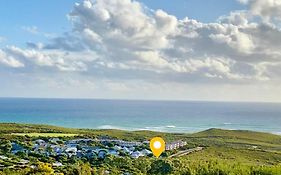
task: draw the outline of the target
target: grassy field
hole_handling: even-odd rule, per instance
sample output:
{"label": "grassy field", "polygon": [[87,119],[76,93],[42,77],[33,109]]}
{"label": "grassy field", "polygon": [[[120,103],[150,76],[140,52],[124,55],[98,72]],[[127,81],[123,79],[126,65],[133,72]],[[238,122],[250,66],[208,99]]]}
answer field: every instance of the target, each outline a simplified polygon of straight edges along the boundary
{"label": "grassy field", "polygon": [[61,133],[12,133],[11,135],[19,136],[23,136],[36,137],[71,137],[78,136],[81,134],[77,134]]}

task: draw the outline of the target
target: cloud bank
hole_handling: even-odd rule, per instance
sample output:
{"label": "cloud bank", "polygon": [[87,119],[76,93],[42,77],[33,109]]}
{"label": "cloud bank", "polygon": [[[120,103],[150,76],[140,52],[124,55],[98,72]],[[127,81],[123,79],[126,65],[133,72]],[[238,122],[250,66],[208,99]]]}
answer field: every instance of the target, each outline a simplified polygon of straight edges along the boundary
{"label": "cloud bank", "polygon": [[[162,10],[152,10],[135,0],[86,0],[75,4],[72,10],[68,15],[68,19],[72,24],[72,30],[60,36],[51,39],[46,43],[28,43],[26,48],[20,48],[16,46],[8,46],[0,50],[0,66],[5,68],[5,72],[11,72],[15,74],[32,74],[39,73],[43,76],[54,73],[61,75],[72,74],[79,75],[79,79],[86,79],[90,82],[94,78],[104,81],[113,81],[126,82],[135,81],[155,84],[162,83],[176,83],[184,85],[198,83],[205,85],[233,85],[242,84],[247,86],[262,83],[273,85],[275,83],[280,84],[281,52],[281,31],[280,27],[281,13],[281,2],[277,0],[238,0],[248,6],[248,10],[231,12],[227,15],[222,16],[216,21],[212,23],[205,23],[189,18],[180,19]],[[24,27],[29,31],[38,33],[37,29],[34,25],[32,28]]]}

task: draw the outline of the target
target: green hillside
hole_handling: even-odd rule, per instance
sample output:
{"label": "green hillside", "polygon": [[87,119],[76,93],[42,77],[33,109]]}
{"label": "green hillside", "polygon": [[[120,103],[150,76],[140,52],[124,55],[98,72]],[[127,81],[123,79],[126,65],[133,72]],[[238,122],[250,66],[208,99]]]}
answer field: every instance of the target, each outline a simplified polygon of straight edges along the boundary
{"label": "green hillside", "polygon": [[193,136],[198,137],[220,138],[229,138],[245,140],[262,142],[276,144],[281,144],[281,138],[280,136],[267,133],[258,132],[243,130],[230,130],[214,129],[210,129],[205,131],[204,131],[194,134],[193,135]]}
{"label": "green hillside", "polygon": [[[152,157],[145,157],[137,159],[133,159],[126,155],[119,157],[110,156],[103,160],[95,159],[82,159],[64,158],[63,160],[52,157],[48,157],[36,155],[31,155],[20,157],[32,161],[37,166],[37,170],[32,173],[37,175],[41,165],[41,175],[49,166],[48,174],[76,174],[73,172],[84,172],[82,174],[102,174],[108,171],[111,174],[120,174],[124,173],[135,174],[172,174],[211,175],[229,174],[234,175],[238,174],[245,175],[281,175],[281,136],[267,133],[237,130],[233,130],[211,129],[193,134],[175,133],[167,133],[148,131],[133,131],[135,132],[116,130],[75,129],[44,125],[17,124],[9,123],[2,123],[0,126],[0,144],[1,142],[0,154],[13,158],[13,161],[20,159],[14,155],[8,154],[3,150],[9,141],[27,145],[36,139],[46,139],[54,137],[59,137],[65,140],[80,138],[98,138],[103,137],[128,141],[145,141],[156,136],[160,136],[164,138],[167,143],[180,140],[187,142],[187,145],[176,150],[165,152],[159,160]],[[2,174],[0,170],[0,175],[15,174],[32,174],[30,169],[16,169],[12,166],[9,168],[4,168]],[[56,168],[49,167],[50,163],[58,160],[63,161],[64,167]],[[188,154],[176,154],[198,147],[204,148],[202,150],[192,152]],[[0,160],[0,168],[2,164],[8,164]],[[174,154],[179,156],[169,157]]]}

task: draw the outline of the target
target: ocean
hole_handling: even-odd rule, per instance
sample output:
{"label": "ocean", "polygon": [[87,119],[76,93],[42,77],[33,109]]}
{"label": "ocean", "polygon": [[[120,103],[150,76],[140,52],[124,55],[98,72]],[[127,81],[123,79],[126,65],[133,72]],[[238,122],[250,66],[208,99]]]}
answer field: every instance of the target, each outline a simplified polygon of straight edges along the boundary
{"label": "ocean", "polygon": [[136,130],[148,130],[168,132],[177,132],[190,133],[205,130],[210,128],[237,129],[259,131],[281,134],[281,103],[247,103],[219,102],[165,101],[141,101],[119,100],[103,100],[81,99],[39,99],[17,98],[0,98],[0,122],[11,123],[45,124],[59,126],[74,128],[109,129]]}

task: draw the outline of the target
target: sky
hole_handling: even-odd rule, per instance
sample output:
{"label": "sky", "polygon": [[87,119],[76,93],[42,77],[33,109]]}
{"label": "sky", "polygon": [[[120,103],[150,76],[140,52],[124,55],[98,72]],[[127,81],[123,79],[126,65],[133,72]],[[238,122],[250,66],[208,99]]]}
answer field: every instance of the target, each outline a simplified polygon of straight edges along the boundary
{"label": "sky", "polygon": [[174,1],[166,0],[55,0],[42,1],[34,0],[26,1],[4,0],[0,2],[0,97],[76,98],[136,99],[153,100],[188,100],[281,102],[281,50],[281,2],[277,0],[181,0]]}

